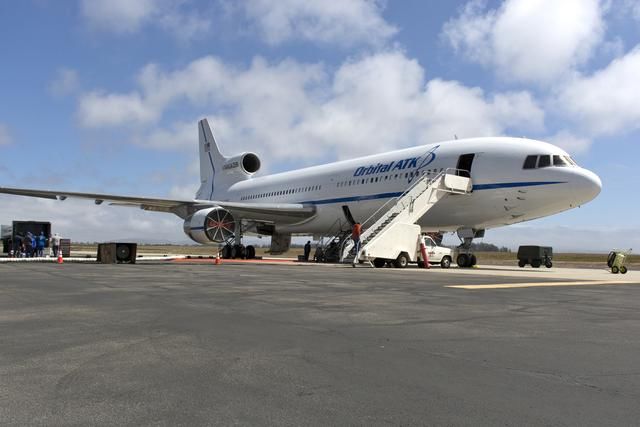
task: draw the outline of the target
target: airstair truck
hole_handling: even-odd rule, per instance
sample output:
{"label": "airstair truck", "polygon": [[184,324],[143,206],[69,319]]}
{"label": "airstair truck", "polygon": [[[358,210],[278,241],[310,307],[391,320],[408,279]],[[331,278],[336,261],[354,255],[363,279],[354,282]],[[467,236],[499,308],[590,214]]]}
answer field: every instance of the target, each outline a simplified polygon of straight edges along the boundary
{"label": "airstair truck", "polygon": [[[382,267],[390,260],[395,267],[402,268],[406,267],[408,263],[417,261],[417,254],[421,237],[421,227],[416,224],[417,220],[444,197],[449,194],[467,194],[471,192],[472,186],[470,178],[451,173],[447,170],[432,178],[425,175],[398,198],[394,200],[393,207],[383,206],[384,212],[379,217],[361,236],[362,248],[360,252],[354,255],[360,261],[371,261],[375,267]],[[353,248],[353,242],[345,245],[341,259],[345,260]]]}

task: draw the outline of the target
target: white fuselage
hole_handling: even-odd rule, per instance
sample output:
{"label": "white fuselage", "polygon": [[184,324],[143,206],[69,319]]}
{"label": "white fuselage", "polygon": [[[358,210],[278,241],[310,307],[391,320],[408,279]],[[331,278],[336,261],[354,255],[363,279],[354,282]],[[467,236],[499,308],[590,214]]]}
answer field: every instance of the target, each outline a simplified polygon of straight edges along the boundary
{"label": "white fuselage", "polygon": [[[469,169],[474,191],[468,195],[448,195],[417,222],[426,231],[453,231],[463,228],[483,229],[507,225],[550,215],[579,206],[593,199],[600,192],[601,183],[597,175],[576,165],[562,149],[544,142],[525,139],[500,137],[459,140],[427,145],[261,177],[255,177],[232,185],[221,194],[215,194],[216,200],[263,203],[298,203],[315,206],[318,212],[313,218],[297,224],[282,226],[276,224],[277,232],[290,233],[322,234],[335,227],[336,222],[347,222],[343,206],[347,206],[354,220],[363,222],[386,202],[404,192],[418,176],[433,176],[449,168]],[[523,168],[525,160],[530,155],[550,156],[551,166],[542,161],[541,167]],[[459,163],[460,156],[474,154],[470,168]],[[563,158],[553,165],[554,156]]]}

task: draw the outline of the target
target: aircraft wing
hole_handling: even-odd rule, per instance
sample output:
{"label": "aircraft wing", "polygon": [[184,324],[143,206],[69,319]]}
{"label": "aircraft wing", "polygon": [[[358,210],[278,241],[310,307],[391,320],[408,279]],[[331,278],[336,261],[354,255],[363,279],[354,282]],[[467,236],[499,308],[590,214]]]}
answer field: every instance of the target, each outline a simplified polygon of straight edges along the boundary
{"label": "aircraft wing", "polygon": [[69,198],[74,198],[94,200],[95,204],[101,204],[106,201],[115,206],[137,207],[144,210],[173,213],[184,219],[198,210],[218,206],[226,209],[237,218],[252,220],[259,222],[276,222],[290,224],[301,222],[314,216],[316,212],[315,207],[301,204],[251,203],[200,200],[185,200],[165,199],[90,193],[56,191],[0,187],[0,193],[23,196],[59,200],[65,200]]}

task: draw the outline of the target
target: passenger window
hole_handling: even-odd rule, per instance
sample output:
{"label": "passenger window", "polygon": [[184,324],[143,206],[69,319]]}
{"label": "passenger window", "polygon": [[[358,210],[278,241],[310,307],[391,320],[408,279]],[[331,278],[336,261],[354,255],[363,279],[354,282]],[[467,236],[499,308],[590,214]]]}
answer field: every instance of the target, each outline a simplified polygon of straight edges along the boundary
{"label": "passenger window", "polygon": [[551,164],[551,156],[549,155],[542,155],[539,157],[538,168],[540,168],[549,167]]}
{"label": "passenger window", "polygon": [[536,168],[537,158],[539,156],[534,155],[530,155],[528,156],[527,156],[524,162],[523,169],[534,169]]}

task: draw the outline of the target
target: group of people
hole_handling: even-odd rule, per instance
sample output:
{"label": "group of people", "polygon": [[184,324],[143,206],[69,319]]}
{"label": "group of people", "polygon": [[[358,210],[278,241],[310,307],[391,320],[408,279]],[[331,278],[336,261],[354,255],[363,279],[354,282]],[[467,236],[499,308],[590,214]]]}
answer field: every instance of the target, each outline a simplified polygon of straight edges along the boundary
{"label": "group of people", "polygon": [[[351,237],[354,243],[354,253],[356,254],[353,261],[353,266],[355,267],[359,259],[359,254],[361,249],[361,245],[360,238],[362,232],[362,228],[361,223],[357,222],[353,225],[352,230]],[[304,246],[304,253],[303,257],[304,261],[309,261],[310,254],[311,250],[311,243],[312,242],[308,241]],[[331,245],[335,245],[335,242],[331,242],[330,246]],[[316,257],[318,254],[318,247],[316,251]]]}
{"label": "group of people", "polygon": [[57,256],[60,249],[60,237],[57,233],[52,236],[45,236],[44,232],[41,232],[38,236],[30,232],[27,232],[26,235],[16,234],[11,245],[11,249],[9,253],[10,257],[22,258],[41,257],[45,257],[45,248],[50,247],[53,251],[53,256]]}

